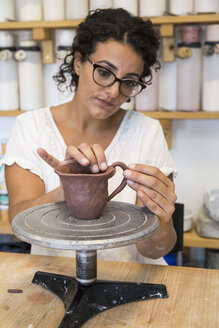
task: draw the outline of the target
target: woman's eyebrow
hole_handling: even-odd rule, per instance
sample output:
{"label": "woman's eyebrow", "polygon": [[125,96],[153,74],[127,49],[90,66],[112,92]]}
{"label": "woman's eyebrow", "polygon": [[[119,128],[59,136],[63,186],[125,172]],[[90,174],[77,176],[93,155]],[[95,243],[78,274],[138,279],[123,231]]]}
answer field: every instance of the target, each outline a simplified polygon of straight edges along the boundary
{"label": "woman's eyebrow", "polygon": [[[118,70],[116,66],[115,66],[111,63],[105,60],[102,60],[97,62],[99,64],[105,64],[107,65],[116,71]],[[131,73],[127,73],[126,76],[137,76],[135,77],[140,78],[140,75],[134,72],[129,72]]]}

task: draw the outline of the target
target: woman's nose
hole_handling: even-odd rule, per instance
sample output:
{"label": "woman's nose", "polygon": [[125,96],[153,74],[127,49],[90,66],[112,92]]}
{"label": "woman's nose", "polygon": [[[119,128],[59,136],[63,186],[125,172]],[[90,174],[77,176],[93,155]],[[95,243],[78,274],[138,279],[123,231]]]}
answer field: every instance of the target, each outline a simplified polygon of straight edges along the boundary
{"label": "woman's nose", "polygon": [[107,91],[111,96],[111,97],[115,98],[116,97],[120,94],[120,82],[118,81],[114,81],[116,82],[112,85],[108,87],[107,86]]}

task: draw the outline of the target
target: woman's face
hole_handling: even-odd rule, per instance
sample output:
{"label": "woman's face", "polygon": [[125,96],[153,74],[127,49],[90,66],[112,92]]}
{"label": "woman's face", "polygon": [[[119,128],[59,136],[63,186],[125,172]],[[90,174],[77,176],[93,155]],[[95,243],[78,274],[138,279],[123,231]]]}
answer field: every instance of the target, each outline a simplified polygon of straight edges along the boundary
{"label": "woman's face", "polygon": [[[74,66],[76,74],[79,76],[79,80],[77,89],[76,96],[82,110],[84,110],[93,117],[99,119],[104,119],[112,115],[118,111],[121,105],[129,99],[119,92],[119,82],[115,82],[111,87],[102,87],[95,83],[92,76],[93,72],[93,66],[88,60],[82,63],[79,55],[75,60]],[[138,81],[143,71],[144,65],[142,57],[132,49],[130,45],[112,40],[108,40],[106,43],[97,43],[96,51],[89,56],[92,60],[94,62],[110,70],[120,79],[133,79]]]}

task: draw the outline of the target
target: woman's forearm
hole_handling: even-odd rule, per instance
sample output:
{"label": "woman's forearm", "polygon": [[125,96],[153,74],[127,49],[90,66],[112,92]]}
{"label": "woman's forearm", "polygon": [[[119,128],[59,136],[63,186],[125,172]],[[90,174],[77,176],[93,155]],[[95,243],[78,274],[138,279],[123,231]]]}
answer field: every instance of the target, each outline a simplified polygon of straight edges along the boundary
{"label": "woman's forearm", "polygon": [[156,232],[144,240],[137,243],[136,245],[137,249],[141,255],[154,259],[156,259],[165,255],[171,251],[174,246],[176,242],[176,233],[171,220],[170,222],[169,222],[165,224],[161,224]]}
{"label": "woman's forearm", "polygon": [[47,193],[46,193],[39,197],[35,199],[32,199],[20,202],[13,204],[13,206],[10,206],[10,201],[9,204],[9,218],[11,223],[13,219],[17,214],[26,209],[35,206],[45,204],[52,202],[64,201],[64,196],[63,189],[60,187],[59,187],[55,189]]}

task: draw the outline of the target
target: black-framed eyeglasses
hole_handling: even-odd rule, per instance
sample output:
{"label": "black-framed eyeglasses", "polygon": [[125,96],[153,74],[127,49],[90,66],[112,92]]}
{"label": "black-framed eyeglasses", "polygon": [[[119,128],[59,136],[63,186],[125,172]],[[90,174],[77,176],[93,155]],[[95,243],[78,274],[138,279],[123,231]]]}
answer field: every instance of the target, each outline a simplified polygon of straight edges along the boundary
{"label": "black-framed eyeglasses", "polygon": [[108,87],[112,86],[115,82],[119,81],[119,90],[122,95],[128,97],[133,97],[139,94],[142,90],[146,88],[146,85],[138,81],[130,79],[121,79],[117,78],[115,74],[113,72],[106,68],[92,61],[92,59],[87,55],[86,55],[88,62],[93,65],[93,72],[92,74],[94,82],[100,86],[104,87]]}

